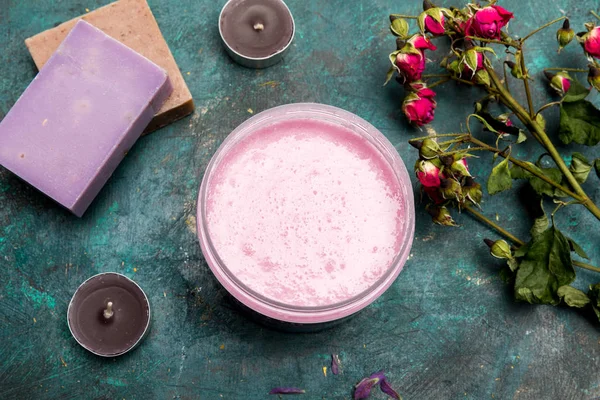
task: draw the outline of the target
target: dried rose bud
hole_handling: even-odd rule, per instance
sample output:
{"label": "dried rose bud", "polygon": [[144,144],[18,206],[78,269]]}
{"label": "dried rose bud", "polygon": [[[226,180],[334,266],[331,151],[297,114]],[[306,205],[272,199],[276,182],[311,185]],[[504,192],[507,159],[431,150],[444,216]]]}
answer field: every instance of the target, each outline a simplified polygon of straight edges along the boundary
{"label": "dried rose bud", "polygon": [[562,28],[558,29],[557,34],[557,39],[559,46],[558,53],[567,45],[572,41],[575,35],[574,30],[570,28],[570,24],[569,19],[565,19]]}
{"label": "dried rose bud", "polygon": [[481,202],[483,194],[480,184],[474,181],[473,177],[467,177],[464,184],[462,188],[462,192],[465,199],[467,199],[473,203],[474,205],[479,206]]}
{"label": "dried rose bud", "polygon": [[435,204],[441,204],[445,202],[446,202],[441,193],[441,191],[439,187],[429,187],[423,186],[423,190],[427,195],[434,203]]}
{"label": "dried rose bud", "polygon": [[504,62],[509,66],[511,73],[511,75],[517,79],[523,79],[524,75],[520,64],[516,63],[512,61],[508,61]]}
{"label": "dried rose bud", "polygon": [[423,10],[426,11],[432,8],[433,8],[437,7],[429,0],[424,0],[423,3]]}
{"label": "dried rose bud", "polygon": [[564,96],[569,89],[571,84],[571,78],[567,72],[561,71],[554,75],[547,71],[545,71],[545,75],[550,82],[550,85],[559,95]]}
{"label": "dried rose bud", "polygon": [[426,187],[440,187],[440,170],[435,164],[430,161],[424,160],[418,160],[415,166],[415,170],[417,177],[422,185]]}
{"label": "dried rose bud", "polygon": [[451,216],[448,210],[445,206],[429,205],[425,208],[431,216],[434,223],[444,226],[457,226],[455,222]]}
{"label": "dried rose bud", "polygon": [[430,33],[435,36],[439,36],[444,35],[445,31],[445,27],[444,26],[445,22],[445,18],[440,8],[434,8],[436,7],[428,9],[425,13],[426,15],[424,19],[424,31]]}
{"label": "dried rose bud", "polygon": [[579,37],[578,38],[588,56],[598,58],[600,58],[600,26],[592,28],[586,33]]}
{"label": "dried rose bud", "polygon": [[600,91],[600,68],[597,68],[593,66],[590,66],[588,77],[587,79],[590,85],[594,87],[596,90]]}
{"label": "dried rose bud", "polygon": [[440,185],[441,193],[444,198],[450,200],[456,199],[460,199],[462,195],[462,188],[459,182],[455,179],[440,179]]}
{"label": "dried rose bud", "polygon": [[414,34],[407,42],[410,44],[415,48],[421,50],[429,50],[434,51],[438,48],[425,36],[420,34]]}
{"label": "dried rose bud", "polygon": [[471,80],[476,73],[476,72],[485,68],[484,63],[484,55],[480,52],[478,52],[474,49],[470,49],[465,51],[463,55],[463,62],[462,60],[463,68],[463,73],[467,75]]}
{"label": "dried rose bud", "polygon": [[422,145],[419,149],[419,154],[422,159],[431,159],[436,157],[441,153],[441,149],[438,143],[433,139],[427,138],[422,141]]}
{"label": "dried rose bud", "polygon": [[494,5],[490,5],[479,10],[466,22],[465,31],[467,36],[473,36],[491,39],[501,39],[501,29],[508,24],[509,20],[513,18],[513,14],[502,7]]}
{"label": "dried rose bud", "polygon": [[408,52],[402,52],[397,54],[395,63],[399,71],[400,75],[404,78],[404,82],[410,82],[420,80],[422,76],[423,72],[425,68],[425,57],[422,51],[416,51],[416,53]]}
{"label": "dried rose bud", "polygon": [[428,88],[424,88],[416,92],[409,94],[404,100],[402,108],[409,122],[417,126],[421,126],[431,122],[434,118],[435,110],[437,104],[434,99],[436,95],[434,91]]}
{"label": "dried rose bud", "polygon": [[496,258],[503,259],[511,259],[513,258],[510,246],[505,240],[498,240],[494,242],[488,239],[483,240],[490,249],[490,254]]}
{"label": "dried rose bud", "polygon": [[451,172],[458,175],[463,176],[471,176],[468,169],[468,165],[466,159],[467,158],[461,158],[460,160],[454,161],[450,167]]}
{"label": "dried rose bud", "polygon": [[340,371],[340,367],[341,363],[338,355],[336,354],[331,354],[331,370],[334,375],[338,375]]}

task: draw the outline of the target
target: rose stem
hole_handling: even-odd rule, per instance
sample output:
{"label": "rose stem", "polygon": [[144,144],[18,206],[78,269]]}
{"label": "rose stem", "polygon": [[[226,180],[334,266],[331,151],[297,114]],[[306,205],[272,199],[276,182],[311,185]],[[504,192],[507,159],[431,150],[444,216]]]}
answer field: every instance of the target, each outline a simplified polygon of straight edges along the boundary
{"label": "rose stem", "polygon": [[595,11],[591,10],[590,13],[595,17],[600,20],[600,17]]}
{"label": "rose stem", "polygon": [[103,315],[105,319],[110,319],[114,314],[114,312],[112,308],[113,304],[113,303],[109,301],[107,304],[106,308],[103,312]]}
{"label": "rose stem", "polygon": [[525,38],[520,39],[521,42],[523,42],[538,32],[550,26],[555,23],[565,19],[567,18],[566,16],[562,16],[545,24],[534,30],[524,37]]}
{"label": "rose stem", "polygon": [[576,72],[587,73],[588,71],[587,69],[571,68],[552,67],[550,68],[544,68],[543,71],[561,71]]}
{"label": "rose stem", "polygon": [[486,66],[488,72],[492,81],[500,93],[501,101],[512,110],[519,119],[525,124],[535,137],[547,151],[553,159],[555,163],[579,197],[580,202],[600,221],[600,208],[594,204],[581,187],[550,140],[542,127],[533,118],[529,116],[525,109],[513,98],[511,94],[506,91],[500,82],[498,77],[493,68]]}
{"label": "rose stem", "polygon": [[[526,243],[516,237],[485,216],[469,206],[466,206],[465,209],[481,222],[488,225],[499,233],[503,236],[519,246],[522,246]],[[600,268],[594,266],[589,264],[573,260],[572,261],[573,265],[577,266],[581,268],[596,272],[600,272]]]}

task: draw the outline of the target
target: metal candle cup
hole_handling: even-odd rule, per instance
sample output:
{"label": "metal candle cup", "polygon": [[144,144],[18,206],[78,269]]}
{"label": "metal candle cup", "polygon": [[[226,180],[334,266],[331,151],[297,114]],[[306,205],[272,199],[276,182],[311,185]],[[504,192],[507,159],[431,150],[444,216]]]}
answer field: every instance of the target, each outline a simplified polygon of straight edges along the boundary
{"label": "metal candle cup", "polygon": [[222,41],[229,56],[240,65],[251,68],[265,68],[273,65],[280,61],[289,48],[295,34],[295,24],[290,10],[282,0],[229,0],[222,9],[219,18],[219,31]]}
{"label": "metal candle cup", "polygon": [[68,308],[67,317],[68,325],[72,335],[80,345],[94,354],[105,357],[115,357],[126,353],[138,345],[147,333],[150,322],[150,308],[147,296],[144,292],[135,282],[123,275],[116,273],[103,273],[91,277],[79,286],[72,298]]}
{"label": "metal candle cup", "polygon": [[408,257],[414,234],[414,208],[412,187],[408,173],[395,148],[376,128],[355,115],[338,108],[317,104],[290,104],[265,111],[247,120],[232,132],[217,151],[207,167],[200,190],[197,217],[199,241],[208,264],[215,276],[236,300],[259,315],[259,320],[281,329],[298,330],[318,330],[357,312],[376,300],[395,280]]}

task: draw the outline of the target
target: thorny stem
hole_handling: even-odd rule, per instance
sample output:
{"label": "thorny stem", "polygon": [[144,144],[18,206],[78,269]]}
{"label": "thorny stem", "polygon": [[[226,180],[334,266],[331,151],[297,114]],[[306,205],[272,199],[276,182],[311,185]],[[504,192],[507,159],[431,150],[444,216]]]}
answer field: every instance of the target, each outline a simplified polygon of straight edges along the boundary
{"label": "thorny stem", "polygon": [[401,14],[392,14],[389,16],[394,17],[400,18],[413,19],[418,19],[418,16],[414,16]]}
{"label": "thorny stem", "polygon": [[557,22],[558,22],[567,18],[568,17],[564,16],[556,19],[545,24],[534,30],[524,37],[525,38],[520,39],[521,42],[523,42],[538,32],[552,25]]}
{"label": "thorny stem", "polygon": [[547,183],[560,190],[567,194],[576,200],[581,201],[581,197],[569,189],[558,183],[557,183],[543,174],[539,173],[536,169],[531,168],[530,165],[522,161],[506,155],[505,152],[501,151],[498,149],[488,145],[472,136],[465,139],[478,146],[487,150],[498,154],[504,158],[508,158],[510,162],[518,166]]}
{"label": "thorny stem", "polygon": [[524,59],[524,55],[522,50],[521,53],[520,62],[521,66],[521,70],[523,73],[523,79],[527,100],[529,109],[529,113],[532,118],[534,118],[535,117],[534,112],[534,108],[532,100],[531,92],[529,84],[529,79]]}
{"label": "thorny stem", "polygon": [[464,136],[467,134],[463,133],[449,133],[445,134],[440,134],[424,136],[411,139],[409,139],[409,142],[413,142],[426,139],[429,139],[441,137],[455,137]]}
{"label": "thorny stem", "polygon": [[595,11],[591,10],[590,13],[595,17],[600,20],[600,17]]}
{"label": "thorny stem", "polygon": [[560,101],[556,101],[547,104],[543,106],[537,111],[536,116],[544,110],[555,105],[560,105],[561,103]]}
{"label": "thorny stem", "polygon": [[[497,224],[493,221],[483,215],[470,206],[467,206],[464,208],[476,218],[482,222],[486,224],[495,230],[503,236],[511,241],[515,244],[519,246],[524,246],[525,242],[515,236]],[[573,265],[577,266],[581,268],[596,272],[600,272],[600,268],[594,266],[583,262],[572,260]]]}
{"label": "thorny stem", "polygon": [[484,223],[488,225],[505,237],[510,240],[514,243],[520,246],[524,246],[525,242],[516,237],[506,230],[474,209],[474,208],[470,206],[466,206],[465,209],[475,217]]}
{"label": "thorny stem", "polygon": [[421,78],[429,78],[438,77],[445,78],[449,78],[452,76],[449,74],[425,74],[421,76],[423,77]]}
{"label": "thorny stem", "polygon": [[514,43],[508,42],[494,39],[490,39],[473,36],[465,36],[465,38],[475,40],[477,40],[481,42],[490,43],[501,44],[506,46],[510,46],[516,48],[520,48]]}
{"label": "thorny stem", "polygon": [[600,208],[594,204],[581,187],[548,137],[544,130],[536,120],[530,116],[527,112],[505,89],[501,84],[498,77],[493,68],[486,66],[488,72],[492,81],[500,93],[500,100],[508,107],[515,112],[515,114],[532,133],[534,137],[538,140],[550,155],[559,169],[565,177],[575,193],[577,194],[581,203],[600,221]]}
{"label": "thorny stem", "polygon": [[550,67],[552,68],[547,68],[543,69],[544,73],[546,71],[561,71],[576,72],[587,73],[588,71],[587,69],[571,68],[566,68],[554,67]]}
{"label": "thorny stem", "polygon": [[501,65],[503,65],[503,69],[505,85],[507,91],[510,93],[509,85],[507,77],[507,73],[506,68],[507,64],[505,62]]}
{"label": "thorny stem", "polygon": [[430,89],[437,86],[445,83],[451,80],[448,78],[446,79],[442,79],[433,83],[433,84],[427,86],[430,88]]}

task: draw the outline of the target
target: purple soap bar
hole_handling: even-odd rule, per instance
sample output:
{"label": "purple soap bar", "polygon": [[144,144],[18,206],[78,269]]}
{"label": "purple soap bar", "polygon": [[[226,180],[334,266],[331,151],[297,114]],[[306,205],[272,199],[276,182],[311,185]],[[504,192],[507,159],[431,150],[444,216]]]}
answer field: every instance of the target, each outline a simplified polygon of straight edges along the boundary
{"label": "purple soap bar", "polygon": [[81,216],[172,91],[171,85],[166,72],[150,61],[102,32],[85,21],[79,21],[22,95],[0,124],[0,164],[67,208],[77,216]]}

